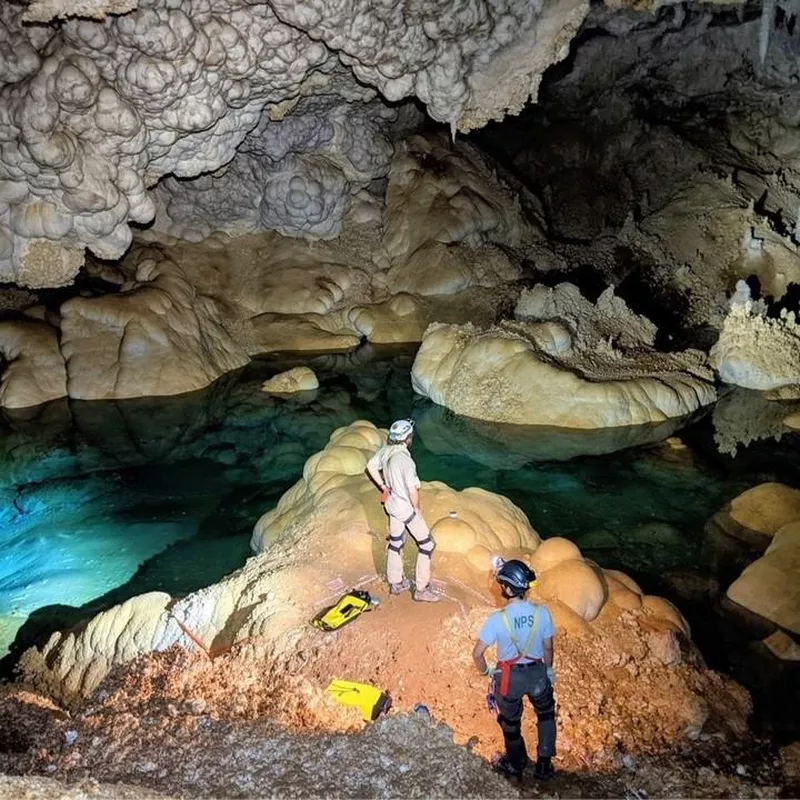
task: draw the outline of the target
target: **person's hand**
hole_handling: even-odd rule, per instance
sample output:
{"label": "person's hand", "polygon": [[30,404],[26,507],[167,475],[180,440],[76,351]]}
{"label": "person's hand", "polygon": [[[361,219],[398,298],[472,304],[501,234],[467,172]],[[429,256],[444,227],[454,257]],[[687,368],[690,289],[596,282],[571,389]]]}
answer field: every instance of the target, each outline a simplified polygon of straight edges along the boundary
{"label": "person's hand", "polygon": [[381,504],[385,504],[389,497],[391,489],[385,485],[381,491],[380,500]]}
{"label": "person's hand", "polygon": [[556,681],[556,672],[554,667],[548,666],[546,669],[547,677],[551,685],[555,685]]}

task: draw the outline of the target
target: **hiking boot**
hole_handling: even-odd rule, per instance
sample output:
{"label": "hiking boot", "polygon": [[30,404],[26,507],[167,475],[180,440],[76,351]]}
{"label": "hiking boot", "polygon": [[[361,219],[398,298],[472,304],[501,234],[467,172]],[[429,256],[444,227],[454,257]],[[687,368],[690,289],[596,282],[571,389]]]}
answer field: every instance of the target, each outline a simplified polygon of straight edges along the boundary
{"label": "hiking boot", "polygon": [[440,599],[440,595],[433,590],[430,586],[429,586],[421,590],[417,589],[412,596],[415,601],[426,602],[438,602]]}
{"label": "hiking boot", "polygon": [[534,769],[534,776],[537,780],[546,781],[551,779],[554,774],[554,769],[552,765],[550,757],[538,757]]}
{"label": "hiking boot", "polygon": [[400,583],[389,584],[389,591],[391,595],[398,595],[402,593],[411,589],[411,581],[408,579],[403,579]]}
{"label": "hiking boot", "polygon": [[513,765],[506,755],[496,754],[492,757],[491,764],[492,769],[510,780],[522,781],[522,770]]}

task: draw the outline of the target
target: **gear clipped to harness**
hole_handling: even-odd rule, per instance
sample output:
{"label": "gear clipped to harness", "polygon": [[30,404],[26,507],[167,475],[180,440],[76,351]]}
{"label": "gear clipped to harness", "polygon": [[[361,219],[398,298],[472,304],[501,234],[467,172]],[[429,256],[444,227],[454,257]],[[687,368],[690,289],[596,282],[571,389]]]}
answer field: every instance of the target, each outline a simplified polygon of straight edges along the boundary
{"label": "gear clipped to harness", "polygon": [[372,598],[368,592],[361,590],[353,589],[342,596],[335,604],[320,611],[311,621],[312,626],[327,632],[334,631],[351,622],[363,613],[372,609],[373,605],[377,605],[377,601]]}

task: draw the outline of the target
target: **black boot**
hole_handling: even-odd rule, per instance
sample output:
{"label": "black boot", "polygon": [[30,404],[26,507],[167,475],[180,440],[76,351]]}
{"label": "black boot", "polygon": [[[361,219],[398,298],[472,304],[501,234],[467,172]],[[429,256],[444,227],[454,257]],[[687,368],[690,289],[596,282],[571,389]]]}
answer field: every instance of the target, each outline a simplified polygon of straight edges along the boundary
{"label": "black boot", "polygon": [[506,755],[497,755],[492,760],[492,769],[510,780],[515,780],[520,781],[522,778],[522,770],[513,765]]}
{"label": "black boot", "polygon": [[545,757],[539,756],[534,768],[534,776],[537,780],[546,781],[551,779],[554,774],[554,769],[552,765],[550,757]]}

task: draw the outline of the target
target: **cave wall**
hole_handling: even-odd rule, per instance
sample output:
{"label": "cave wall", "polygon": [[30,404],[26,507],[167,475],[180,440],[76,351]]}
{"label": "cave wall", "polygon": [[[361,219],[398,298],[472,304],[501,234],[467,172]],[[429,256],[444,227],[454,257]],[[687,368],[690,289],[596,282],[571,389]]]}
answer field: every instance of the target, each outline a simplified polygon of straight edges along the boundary
{"label": "cave wall", "polygon": [[715,9],[674,6],[649,14],[595,7],[588,16],[567,60],[551,68],[545,77],[538,104],[500,126],[492,126],[477,136],[481,144],[521,178],[530,197],[529,213],[540,221],[556,254],[533,261],[536,269],[589,266],[645,304],[638,306],[662,325],[721,328],[737,279],[756,276],[765,294],[780,299],[792,282],[800,282],[798,215],[800,208],[800,95],[796,90],[800,32],[795,30],[791,8],[765,5],[764,9]]}

